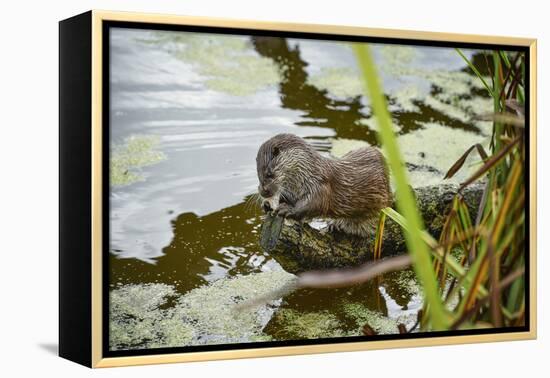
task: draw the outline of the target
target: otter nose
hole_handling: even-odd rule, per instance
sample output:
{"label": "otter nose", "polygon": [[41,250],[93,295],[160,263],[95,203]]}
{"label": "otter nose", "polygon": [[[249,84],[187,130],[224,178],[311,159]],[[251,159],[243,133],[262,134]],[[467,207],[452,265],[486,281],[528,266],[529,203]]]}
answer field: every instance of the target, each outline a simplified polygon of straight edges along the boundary
{"label": "otter nose", "polygon": [[268,213],[268,212],[272,211],[272,209],[270,203],[266,200],[267,201],[263,201],[262,206],[262,207],[264,211],[264,212]]}
{"label": "otter nose", "polygon": [[258,190],[261,196],[265,198],[270,197],[271,197],[272,193],[271,192],[267,187],[259,185]]}

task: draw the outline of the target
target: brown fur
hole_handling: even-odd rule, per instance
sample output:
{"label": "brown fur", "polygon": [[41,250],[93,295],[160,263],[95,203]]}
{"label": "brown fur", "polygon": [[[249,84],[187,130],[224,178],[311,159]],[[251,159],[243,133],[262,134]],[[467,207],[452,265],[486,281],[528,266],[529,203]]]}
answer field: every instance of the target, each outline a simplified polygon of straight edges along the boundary
{"label": "brown fur", "polygon": [[340,159],[333,159],[322,156],[300,137],[290,134],[279,134],[265,142],[259,149],[257,157],[257,170],[260,183],[259,192],[263,199],[264,209],[291,219],[302,220],[320,217],[330,219],[333,226],[347,233],[359,235],[366,235],[374,229],[381,209],[391,205],[392,200],[387,169],[383,156],[376,148],[370,147],[361,148],[348,153]]}

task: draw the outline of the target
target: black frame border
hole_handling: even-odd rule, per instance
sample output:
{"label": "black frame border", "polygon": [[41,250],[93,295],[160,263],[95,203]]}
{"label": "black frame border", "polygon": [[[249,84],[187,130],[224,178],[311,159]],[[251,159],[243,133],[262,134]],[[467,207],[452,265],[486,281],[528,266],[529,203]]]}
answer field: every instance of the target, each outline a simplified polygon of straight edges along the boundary
{"label": "black frame border", "polygon": [[90,11],[59,22],[58,28],[59,34],[59,79],[58,83],[59,93],[59,198],[59,259],[58,263],[59,286],[58,290],[59,300],[58,309],[59,313],[58,326],[59,356],[86,366],[91,366],[92,340],[92,306],[91,302],[92,276],[90,265],[92,237],[91,232],[92,206],[91,171],[86,168],[91,167],[91,126],[92,110],[91,104],[92,90],[92,12]]}
{"label": "black frame border", "polygon": [[[109,349],[109,276],[110,208],[109,203],[110,185],[109,181],[110,135],[110,28],[119,28],[223,34],[250,36],[259,36],[349,42],[360,42],[437,47],[516,51],[525,53],[525,108],[531,110],[531,78],[530,65],[532,57],[528,46],[521,46],[484,43],[451,42],[400,38],[341,35],[318,33],[206,26],[182,25],[143,22],[102,20],[102,27],[102,125],[102,225],[103,229],[102,252],[102,334],[102,358],[138,356],[232,350],[319,345],[395,340],[434,338],[450,336],[462,336],[526,332],[530,331],[531,310],[530,303],[531,299],[530,276],[531,267],[530,254],[530,236],[525,241],[526,260],[525,283],[525,298],[526,314],[524,326],[466,330],[425,332],[410,334],[399,334],[368,336],[357,336],[303,340],[272,341],[162,348],[113,351]],[[530,159],[530,117],[527,116],[525,128],[526,166],[525,185],[526,191],[530,193],[531,164]],[[526,234],[529,236],[531,228],[530,205],[533,200],[530,196],[525,208],[526,220]]]}

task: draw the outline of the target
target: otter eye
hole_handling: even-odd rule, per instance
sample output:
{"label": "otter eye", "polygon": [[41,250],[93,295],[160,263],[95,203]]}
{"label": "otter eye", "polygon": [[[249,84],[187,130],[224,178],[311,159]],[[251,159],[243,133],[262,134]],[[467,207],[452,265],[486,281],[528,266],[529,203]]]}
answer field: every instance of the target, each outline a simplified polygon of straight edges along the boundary
{"label": "otter eye", "polygon": [[266,178],[271,179],[274,177],[273,172],[270,170],[269,169],[266,173]]}

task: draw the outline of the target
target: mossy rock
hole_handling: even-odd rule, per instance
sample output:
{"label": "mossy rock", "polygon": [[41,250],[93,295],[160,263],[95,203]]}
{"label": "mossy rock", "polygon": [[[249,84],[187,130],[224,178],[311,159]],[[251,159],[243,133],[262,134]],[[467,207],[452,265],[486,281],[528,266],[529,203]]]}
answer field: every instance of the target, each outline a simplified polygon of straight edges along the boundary
{"label": "mossy rock", "polygon": [[[267,252],[288,272],[296,274],[304,271],[351,267],[356,266],[371,260],[375,236],[361,237],[349,235],[339,232],[329,232],[325,229],[317,229],[312,227],[307,223],[300,223],[286,220],[282,223],[268,216],[263,224],[260,242],[263,249]],[[436,186],[424,187],[415,189],[418,206],[423,216],[425,226],[429,233],[437,238],[441,232],[446,216],[458,191],[458,185],[452,184],[445,184]],[[382,248],[382,257],[398,255],[406,251],[405,239],[401,227],[391,219],[386,218]],[[473,223],[482,197],[483,185],[478,183],[465,188],[462,193]]]}

